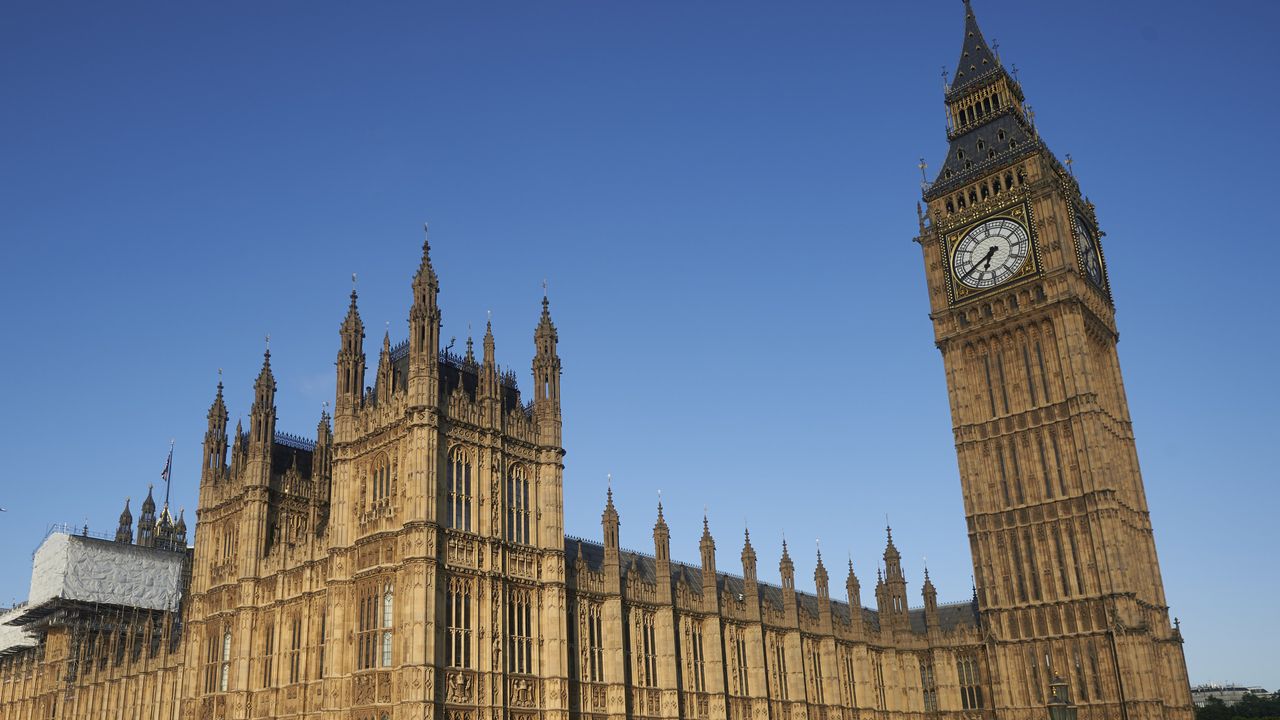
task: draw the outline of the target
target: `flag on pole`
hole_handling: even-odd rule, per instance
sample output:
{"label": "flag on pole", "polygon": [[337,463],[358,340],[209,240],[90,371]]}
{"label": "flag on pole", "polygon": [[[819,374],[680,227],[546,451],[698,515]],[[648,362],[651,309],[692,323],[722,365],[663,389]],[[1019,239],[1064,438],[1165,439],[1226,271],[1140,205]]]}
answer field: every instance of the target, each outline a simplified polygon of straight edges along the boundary
{"label": "flag on pole", "polygon": [[170,450],[163,471],[162,469],[161,477],[164,482],[166,487],[165,492],[165,507],[168,507],[171,474],[174,444],[174,440],[171,440]]}

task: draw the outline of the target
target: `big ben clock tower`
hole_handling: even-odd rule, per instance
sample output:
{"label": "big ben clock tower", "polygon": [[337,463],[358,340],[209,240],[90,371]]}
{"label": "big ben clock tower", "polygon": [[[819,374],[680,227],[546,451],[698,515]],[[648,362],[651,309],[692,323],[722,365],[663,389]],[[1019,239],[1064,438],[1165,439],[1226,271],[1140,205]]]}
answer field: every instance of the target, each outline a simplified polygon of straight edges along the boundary
{"label": "big ben clock tower", "polygon": [[1064,681],[1081,718],[1191,718],[1192,709],[1180,634],[1170,622],[1118,359],[1115,314],[1096,212],[1073,177],[1038,135],[1021,87],[987,45],[967,0],[964,43],[954,78],[946,92],[949,150],[936,178],[923,194],[928,206],[920,234],[936,341],[944,360],[982,626],[988,645],[988,672],[996,718],[1043,718],[1054,678]]}

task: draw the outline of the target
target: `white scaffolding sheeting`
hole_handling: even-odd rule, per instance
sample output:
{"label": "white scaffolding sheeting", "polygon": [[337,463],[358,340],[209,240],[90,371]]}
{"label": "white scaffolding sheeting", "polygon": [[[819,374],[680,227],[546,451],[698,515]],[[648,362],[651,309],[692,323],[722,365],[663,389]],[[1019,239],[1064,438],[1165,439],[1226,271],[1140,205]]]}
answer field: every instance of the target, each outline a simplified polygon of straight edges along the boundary
{"label": "white scaffolding sheeting", "polygon": [[8,621],[17,618],[26,609],[23,605],[0,613],[0,656],[29,647],[34,647],[37,643],[37,639],[29,632],[27,628],[8,625]]}
{"label": "white scaffolding sheeting", "polygon": [[35,607],[55,599],[118,605],[156,610],[176,610],[179,599],[184,553],[103,540],[91,537],[56,532],[50,534],[35,553],[28,607]]}

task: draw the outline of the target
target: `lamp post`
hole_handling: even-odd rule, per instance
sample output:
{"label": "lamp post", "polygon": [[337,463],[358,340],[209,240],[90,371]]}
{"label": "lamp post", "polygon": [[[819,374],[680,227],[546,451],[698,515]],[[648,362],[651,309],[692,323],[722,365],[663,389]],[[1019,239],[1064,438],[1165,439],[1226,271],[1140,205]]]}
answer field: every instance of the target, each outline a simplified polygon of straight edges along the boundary
{"label": "lamp post", "polygon": [[1077,720],[1077,710],[1071,703],[1069,692],[1068,683],[1055,673],[1050,683],[1050,696],[1048,706],[1049,720]]}

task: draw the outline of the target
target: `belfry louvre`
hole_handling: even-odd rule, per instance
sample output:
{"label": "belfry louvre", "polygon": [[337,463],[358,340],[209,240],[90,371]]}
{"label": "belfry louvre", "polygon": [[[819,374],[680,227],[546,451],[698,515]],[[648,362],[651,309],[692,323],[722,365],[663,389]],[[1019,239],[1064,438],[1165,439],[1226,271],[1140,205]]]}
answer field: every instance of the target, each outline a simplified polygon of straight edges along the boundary
{"label": "belfry louvre", "polygon": [[51,534],[38,552],[29,602],[0,615],[0,720],[127,718],[225,720],[256,718],[530,720],[630,718],[767,719],[1044,718],[1051,703],[1089,720],[1191,718],[1192,708],[1179,631],[1169,620],[1115,346],[1114,308],[1095,209],[1039,136],[1025,108],[1022,88],[990,51],[966,2],[963,53],[946,97],[950,149],[919,213],[919,237],[937,342],[946,368],[975,580],[972,598],[941,605],[926,572],[915,609],[890,530],[869,605],[851,563],[835,596],[821,554],[813,562],[814,594],[796,591],[793,559],[783,543],[780,587],[757,581],[757,554],[747,534],[733,573],[716,567],[716,542],[705,522],[698,564],[673,561],[661,505],[657,507],[651,552],[623,550],[611,492],[605,499],[599,541],[564,535],[559,337],[546,298],[535,330],[531,398],[498,366],[492,329],[461,355],[440,349],[439,281],[426,243],[413,281],[408,340],[382,339],[374,376],[366,385],[365,332],[354,291],[339,331],[335,401],[306,438],[279,431],[269,352],[254,385],[249,426],[229,429],[221,382],[208,412],[193,547],[187,548],[185,523],[147,497],[135,532],[127,503],[114,540],[71,531]]}

